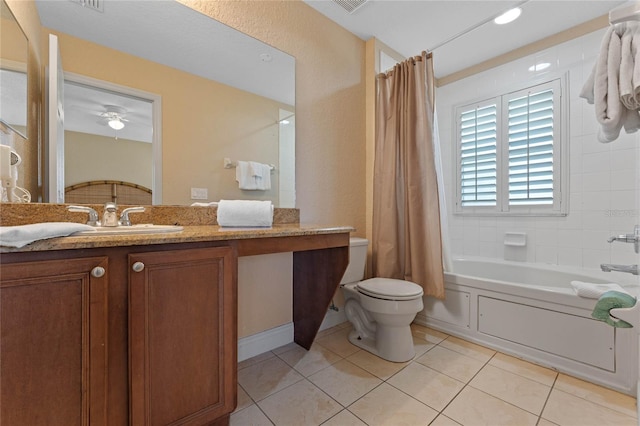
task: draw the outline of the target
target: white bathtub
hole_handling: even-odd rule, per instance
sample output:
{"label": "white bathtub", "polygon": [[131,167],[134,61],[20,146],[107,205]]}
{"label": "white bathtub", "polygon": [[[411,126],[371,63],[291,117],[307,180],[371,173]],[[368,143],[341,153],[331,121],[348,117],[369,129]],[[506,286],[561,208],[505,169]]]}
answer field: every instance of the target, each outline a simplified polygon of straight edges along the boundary
{"label": "white bathtub", "polygon": [[577,377],[636,396],[638,372],[638,335],[636,329],[615,328],[591,318],[591,313],[597,300],[577,297],[569,283],[573,280],[598,283],[617,282],[635,296],[639,295],[638,277],[627,274],[575,269],[534,264],[475,258],[454,260],[454,273],[445,273],[446,300],[442,301],[430,297],[425,299],[425,309],[416,318],[416,322]]}

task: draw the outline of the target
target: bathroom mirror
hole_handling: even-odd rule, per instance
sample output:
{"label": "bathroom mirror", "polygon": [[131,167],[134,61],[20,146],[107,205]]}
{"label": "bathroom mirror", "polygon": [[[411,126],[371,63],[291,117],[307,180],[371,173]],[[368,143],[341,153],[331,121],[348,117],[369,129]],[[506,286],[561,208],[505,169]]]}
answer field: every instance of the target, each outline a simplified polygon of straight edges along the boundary
{"label": "bathroom mirror", "polygon": [[0,120],[1,124],[20,134],[23,138],[27,139],[27,71],[28,49],[28,39],[4,0],[0,4],[0,13],[1,17],[0,26]]}
{"label": "bathroom mirror", "polygon": [[[161,133],[162,204],[188,204],[229,198],[240,199],[269,199],[278,207],[295,207],[295,62],[294,58],[180,3],[173,1],[126,1],[109,0],[97,3],[102,10],[92,10],[94,2],[65,2],[35,1],[44,30],[58,35],[63,69],[70,74],[159,95],[162,103],[161,126],[152,130],[156,134]],[[272,189],[267,191],[239,191],[233,168],[224,168],[227,157],[234,165],[238,160],[255,161],[276,165],[272,176]],[[95,105],[93,121],[105,128],[104,114],[108,105]],[[124,116],[125,129],[134,125],[132,116]],[[112,130],[106,138],[114,142],[118,134]],[[107,169],[116,170],[127,167],[120,163]],[[113,174],[108,180],[127,180]],[[158,178],[157,168],[151,172],[154,180]],[[65,116],[74,112],[65,106]],[[107,142],[104,149],[111,149],[114,145]],[[204,188],[207,196],[198,198]]]}

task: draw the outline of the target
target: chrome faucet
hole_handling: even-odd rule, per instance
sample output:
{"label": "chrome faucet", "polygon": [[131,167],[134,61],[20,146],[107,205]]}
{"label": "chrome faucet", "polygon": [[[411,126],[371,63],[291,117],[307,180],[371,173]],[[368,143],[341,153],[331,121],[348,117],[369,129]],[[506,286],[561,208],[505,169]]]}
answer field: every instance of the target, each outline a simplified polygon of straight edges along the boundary
{"label": "chrome faucet", "polygon": [[615,271],[627,273],[630,273],[634,275],[639,275],[639,269],[638,265],[627,265],[605,264],[601,264],[602,271],[607,272]]}
{"label": "chrome faucet", "polygon": [[120,225],[123,226],[132,226],[129,216],[130,213],[142,212],[146,211],[144,207],[129,207],[131,208],[126,208],[121,212],[120,221]]}
{"label": "chrome faucet", "polygon": [[103,217],[101,222],[103,227],[116,227],[119,225],[117,215],[117,205],[113,202],[107,202],[104,206]]}
{"label": "chrome faucet", "polygon": [[635,225],[633,234],[626,234],[615,236],[610,237],[608,240],[609,243],[616,241],[628,243],[634,243],[634,249],[635,253],[640,253],[640,225]]}

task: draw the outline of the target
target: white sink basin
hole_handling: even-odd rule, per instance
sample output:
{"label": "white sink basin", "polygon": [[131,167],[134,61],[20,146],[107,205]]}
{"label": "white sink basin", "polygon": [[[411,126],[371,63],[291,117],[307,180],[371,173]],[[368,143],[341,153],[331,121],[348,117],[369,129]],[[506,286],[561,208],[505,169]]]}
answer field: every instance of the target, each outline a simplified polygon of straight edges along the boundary
{"label": "white sink basin", "polygon": [[106,235],[121,235],[140,234],[173,233],[183,231],[183,226],[167,225],[137,224],[139,225],[111,227],[95,227],[93,230],[81,231],[72,235],[77,236]]}

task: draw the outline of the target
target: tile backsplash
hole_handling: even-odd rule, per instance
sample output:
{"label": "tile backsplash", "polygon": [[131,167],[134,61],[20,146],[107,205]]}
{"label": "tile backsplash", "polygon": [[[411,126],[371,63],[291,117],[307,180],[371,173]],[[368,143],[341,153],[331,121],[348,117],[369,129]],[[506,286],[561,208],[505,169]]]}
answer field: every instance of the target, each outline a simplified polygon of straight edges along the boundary
{"label": "tile backsplash", "polygon": [[[623,131],[618,139],[608,144],[600,143],[597,139],[598,124],[595,118],[594,107],[578,96],[595,62],[606,28],[439,88],[437,94],[437,107],[442,150],[452,255],[482,256],[502,259],[505,255],[504,236],[505,232],[523,232],[527,234],[526,261],[599,269],[601,263],[637,264],[640,256],[635,253],[631,244],[606,242],[610,236],[631,233],[635,224],[640,224],[640,133],[628,134]],[[455,105],[476,99],[491,92],[535,79],[545,74],[559,75],[568,71],[570,136],[569,177],[569,215],[562,217],[472,217],[453,214],[455,198],[454,178],[455,173],[453,111]],[[541,61],[552,63],[547,70],[531,73],[527,68]]]}

